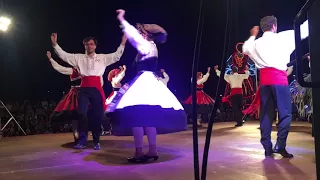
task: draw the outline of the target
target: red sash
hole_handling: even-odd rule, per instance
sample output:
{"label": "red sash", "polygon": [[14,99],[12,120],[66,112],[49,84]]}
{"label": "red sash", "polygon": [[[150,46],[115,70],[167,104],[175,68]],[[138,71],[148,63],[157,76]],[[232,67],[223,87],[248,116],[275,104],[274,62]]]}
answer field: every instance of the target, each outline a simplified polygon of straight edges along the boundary
{"label": "red sash", "polygon": [[[288,82],[287,75],[286,71],[279,70],[274,68],[262,68],[264,69],[260,69],[260,85],[288,85]],[[253,115],[260,107],[260,86],[256,93],[253,101],[249,107],[247,109],[243,110],[243,113],[246,114]]]}
{"label": "red sash", "polygon": [[105,94],[102,87],[101,81],[101,77],[99,76],[86,76],[82,77],[82,79],[80,87],[94,87],[98,90],[101,95],[104,108],[104,112],[106,110],[106,106],[105,103],[106,99]]}
{"label": "red sash", "polygon": [[230,95],[233,96],[231,95],[242,94],[243,93],[242,88],[232,88],[231,91]]}

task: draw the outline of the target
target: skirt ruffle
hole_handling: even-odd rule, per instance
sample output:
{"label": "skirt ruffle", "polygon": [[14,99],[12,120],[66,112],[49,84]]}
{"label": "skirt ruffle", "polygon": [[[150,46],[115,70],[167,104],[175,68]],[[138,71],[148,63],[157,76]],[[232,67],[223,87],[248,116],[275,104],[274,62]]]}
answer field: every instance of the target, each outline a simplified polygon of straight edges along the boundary
{"label": "skirt ruffle", "polygon": [[[203,105],[203,104],[207,105],[214,104],[215,101],[208,95],[202,90],[198,90],[196,91],[196,95],[197,99],[196,97],[197,102],[195,102],[199,105]],[[190,95],[184,102],[184,104],[192,104],[192,95]]]}
{"label": "skirt ruffle", "polygon": [[126,84],[121,88],[108,106],[107,113],[111,112],[112,124],[112,134],[118,136],[128,136],[132,135],[132,127],[156,127],[158,134],[167,134],[187,130],[187,117],[181,104],[168,88],[160,81],[156,77],[153,72],[146,71],[144,72],[140,72],[133,80]]}
{"label": "skirt ruffle", "polygon": [[78,89],[76,88],[71,88],[68,93],[64,95],[64,96],[57,106],[53,112],[50,117],[51,121],[59,122],[63,121],[69,121],[77,119],[79,114],[77,109],[78,105],[78,98],[77,100],[78,93]]}
{"label": "skirt ruffle", "polygon": [[257,92],[256,92],[254,100],[252,102],[249,107],[242,111],[242,112],[244,115],[248,115],[252,116],[259,110],[260,106],[260,88],[258,88]]}
{"label": "skirt ruffle", "polygon": [[[196,91],[197,109],[197,113],[200,114],[210,114],[214,105],[215,101],[208,95],[202,90],[198,90]],[[184,107],[187,114],[192,114],[192,95],[190,95],[184,102]]]}

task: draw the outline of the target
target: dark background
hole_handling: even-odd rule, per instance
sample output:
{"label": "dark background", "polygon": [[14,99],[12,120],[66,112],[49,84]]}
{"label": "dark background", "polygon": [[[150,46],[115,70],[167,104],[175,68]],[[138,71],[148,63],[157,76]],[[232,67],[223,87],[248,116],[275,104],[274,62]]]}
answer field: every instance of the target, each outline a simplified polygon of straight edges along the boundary
{"label": "dark background", "polygon": [[[99,42],[97,53],[110,53],[116,50],[121,40],[122,33],[116,18],[116,9],[121,8],[126,10],[126,19],[132,24],[137,22],[148,23],[155,23],[165,28],[169,35],[167,43],[159,46],[159,69],[164,68],[170,76],[168,87],[176,94],[179,99],[185,99],[190,93],[190,80],[195,39],[199,13],[199,0],[185,1],[179,0],[147,1],[119,0],[115,1],[97,0],[86,1],[66,0],[3,0],[1,10],[12,18],[12,25],[8,31],[0,34],[0,100],[9,100],[39,99],[48,98],[61,98],[63,91],[69,90],[69,78],[56,72],[48,61],[46,55],[47,50],[52,50],[50,42],[50,35],[53,31],[58,33],[58,41],[61,47],[68,52],[80,53],[85,52],[81,41],[88,36],[95,36]],[[217,0],[213,1],[203,0],[204,26],[200,55],[199,70],[205,73],[208,66],[212,67],[217,64],[221,64],[222,59],[226,60],[233,51],[236,43],[245,41],[249,36],[249,31],[253,25],[259,25],[259,20],[266,15],[275,15],[278,19],[278,30],[292,29],[294,17],[305,2],[305,0],[231,0],[229,15],[230,19],[230,27],[227,31],[228,35],[227,48],[227,55],[223,58],[224,35],[226,31],[226,11],[227,7],[226,0]],[[104,77],[105,84],[104,88],[107,95],[111,92],[111,86],[106,77],[111,69],[120,65],[128,65],[128,74],[122,82],[129,81],[135,74],[135,70],[130,68],[137,51],[128,43],[121,61],[107,68]],[[213,73],[206,84],[205,91],[213,97],[216,90],[218,78]],[[65,65],[61,60],[54,56],[58,63]]]}

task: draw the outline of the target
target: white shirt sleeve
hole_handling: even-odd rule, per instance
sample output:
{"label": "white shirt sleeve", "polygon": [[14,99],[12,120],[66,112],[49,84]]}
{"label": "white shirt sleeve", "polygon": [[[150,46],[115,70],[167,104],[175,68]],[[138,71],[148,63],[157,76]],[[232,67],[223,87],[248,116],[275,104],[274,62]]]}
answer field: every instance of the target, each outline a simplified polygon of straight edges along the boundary
{"label": "white shirt sleeve", "polygon": [[199,85],[205,83],[208,79],[210,75],[210,74],[208,71],[201,79],[197,80],[197,84]]}
{"label": "white shirt sleeve", "polygon": [[55,52],[61,59],[69,64],[74,67],[77,67],[78,63],[78,58],[76,58],[76,54],[69,53],[65,52],[57,43],[57,45],[53,47],[55,51]]}
{"label": "white shirt sleeve", "polygon": [[121,23],[124,28],[123,27],[123,32],[124,32],[128,40],[137,50],[141,55],[145,55],[149,54],[151,47],[151,43],[142,37],[142,36],[135,27],[130,24],[125,20],[124,19]]}
{"label": "white shirt sleeve", "polygon": [[118,62],[123,54],[125,46],[121,45],[120,45],[115,52],[108,54],[103,54],[103,61],[105,66],[108,66],[117,62]]}
{"label": "white shirt sleeve", "polygon": [[217,69],[215,71],[217,76],[220,77],[221,73],[221,71]]}
{"label": "white shirt sleeve", "polygon": [[64,67],[59,64],[53,59],[51,58],[50,60],[51,64],[54,69],[62,74],[67,75],[71,75],[73,72],[72,68]]}

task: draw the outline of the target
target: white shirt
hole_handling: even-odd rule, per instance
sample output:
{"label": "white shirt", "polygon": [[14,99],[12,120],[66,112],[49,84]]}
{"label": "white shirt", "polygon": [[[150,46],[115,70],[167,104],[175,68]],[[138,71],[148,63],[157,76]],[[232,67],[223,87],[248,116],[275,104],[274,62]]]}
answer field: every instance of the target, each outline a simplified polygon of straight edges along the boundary
{"label": "white shirt", "polygon": [[55,60],[51,58],[50,61],[53,68],[54,69],[60,73],[66,75],[71,75],[73,71],[72,68],[62,66],[55,61]]}
{"label": "white shirt", "polygon": [[[245,71],[245,74],[240,74],[236,73],[230,74],[225,74],[224,77],[225,81],[229,83],[231,88],[242,88],[242,86],[244,79],[248,79],[249,77],[249,71]],[[216,72],[217,76],[219,76],[220,78],[221,73],[222,72],[217,69]]]}
{"label": "white shirt", "polygon": [[160,77],[158,78],[161,82],[167,86],[167,84],[170,78],[169,77],[167,73],[165,72],[163,72],[163,74],[164,78]]}
{"label": "white shirt", "polygon": [[135,27],[131,25],[126,21],[125,20],[121,22],[123,27],[123,31],[125,34],[128,40],[137,50],[139,54],[137,55],[136,60],[137,61],[141,61],[148,58],[153,57],[158,57],[158,50],[156,45],[153,41],[149,41],[143,38],[143,37]]}
{"label": "white shirt", "polygon": [[77,69],[82,76],[103,76],[106,67],[110,65],[119,61],[124,51],[124,46],[122,45],[119,46],[116,52],[108,54],[96,54],[92,57],[87,56],[89,55],[83,54],[74,54],[65,52],[58,44],[54,47],[56,53],[61,59]]}
{"label": "white shirt", "polygon": [[[55,61],[55,60],[51,58],[50,61],[53,68],[60,73],[66,75],[72,75],[73,71],[73,69],[69,67],[66,67],[62,66]],[[101,75],[101,81],[102,87],[104,83],[103,78]]]}
{"label": "white shirt", "polygon": [[111,83],[113,88],[121,88],[122,84],[121,86],[121,80],[124,78],[125,74],[125,70],[122,71],[114,77],[112,79]]}
{"label": "white shirt", "polygon": [[[261,38],[255,40],[256,36],[252,36],[243,44],[243,52],[249,56],[255,63],[258,69],[269,67],[272,67],[283,71],[287,70],[287,65],[290,61],[290,56],[295,48],[295,39],[294,30],[288,30],[279,33],[265,32]],[[308,37],[309,33],[308,24],[308,20],[301,25],[301,38],[304,39]]]}
{"label": "white shirt", "polygon": [[[210,73],[208,72],[204,75],[203,76],[203,77],[197,80],[197,85],[200,85],[205,83],[208,79],[210,75]],[[191,81],[192,83],[192,79],[191,77]]]}

